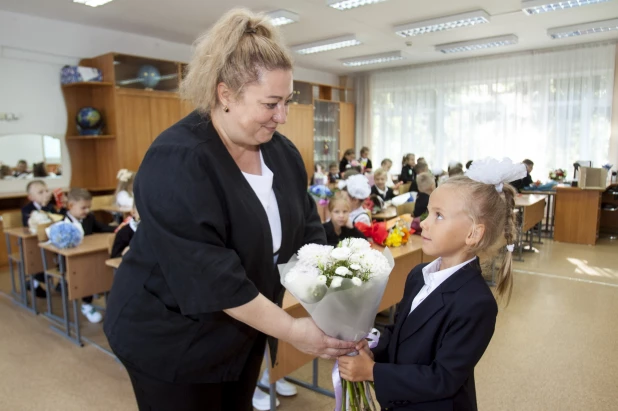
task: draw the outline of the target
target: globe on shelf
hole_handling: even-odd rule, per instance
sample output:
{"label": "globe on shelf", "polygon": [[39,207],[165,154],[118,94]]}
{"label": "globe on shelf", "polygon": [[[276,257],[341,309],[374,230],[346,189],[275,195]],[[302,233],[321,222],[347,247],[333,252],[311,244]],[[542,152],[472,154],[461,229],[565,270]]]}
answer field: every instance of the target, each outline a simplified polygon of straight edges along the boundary
{"label": "globe on shelf", "polygon": [[76,116],[76,121],[78,130],[81,135],[100,135],[102,130],[103,122],[101,114],[99,111],[92,107],[82,107],[78,112]]}
{"label": "globe on shelf", "polygon": [[152,89],[156,87],[161,79],[160,71],[155,67],[151,65],[144,65],[139,68],[138,74],[138,78],[143,84],[145,88],[150,88]]}

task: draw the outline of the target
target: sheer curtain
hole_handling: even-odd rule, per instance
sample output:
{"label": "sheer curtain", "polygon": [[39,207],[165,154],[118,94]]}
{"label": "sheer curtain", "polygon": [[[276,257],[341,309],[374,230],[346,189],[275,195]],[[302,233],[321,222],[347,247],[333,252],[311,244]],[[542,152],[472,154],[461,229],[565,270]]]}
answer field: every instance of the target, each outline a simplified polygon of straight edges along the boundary
{"label": "sheer curtain", "polygon": [[376,72],[370,74],[367,94],[371,99],[370,122],[372,155],[375,163],[386,157],[393,159],[393,172],[399,170],[402,154],[410,152],[427,159],[431,169],[445,169],[451,161],[465,163],[476,158],[508,156],[517,162],[530,157],[535,163],[534,179],[546,181],[549,170],[562,167],[572,176],[572,163],[578,160],[591,160],[596,167],[608,162],[611,122],[616,43],[590,45],[566,50],[533,52]]}

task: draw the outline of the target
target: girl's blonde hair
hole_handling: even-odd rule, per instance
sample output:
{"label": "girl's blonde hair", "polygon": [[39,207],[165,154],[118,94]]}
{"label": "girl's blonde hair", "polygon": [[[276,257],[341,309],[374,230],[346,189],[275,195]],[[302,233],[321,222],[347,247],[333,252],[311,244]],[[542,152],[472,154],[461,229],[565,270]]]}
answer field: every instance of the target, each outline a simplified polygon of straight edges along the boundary
{"label": "girl's blonde hair", "polygon": [[[483,237],[470,251],[476,254],[495,251],[497,246],[501,245],[501,236],[506,240],[506,245],[515,244],[515,226],[513,214],[515,203],[516,190],[509,184],[504,184],[501,194],[494,185],[481,183],[464,176],[455,176],[444,182],[441,186],[451,186],[459,190],[462,197],[464,208],[475,224],[484,224],[485,230]],[[512,252],[503,252],[503,258],[498,277],[497,292],[500,297],[506,297],[507,304],[510,299],[513,281],[512,276]]]}
{"label": "girl's blonde hair", "polygon": [[242,97],[243,88],[248,84],[258,82],[263,70],[293,70],[293,60],[281,38],[278,30],[271,23],[269,18],[263,14],[255,14],[246,9],[232,9],[220,18],[211,29],[200,36],[194,44],[194,53],[187,67],[186,75],[180,86],[181,97],[192,102],[200,113],[209,114],[219,103],[217,89],[218,84],[223,83],[234,92],[236,98]]}
{"label": "girl's blonde hair", "polygon": [[380,168],[378,168],[378,169],[374,171],[374,178],[382,176],[386,177],[387,175],[386,171],[384,169]]}
{"label": "girl's blonde hair", "polygon": [[351,206],[349,198],[347,194],[348,193],[338,192],[330,199],[328,206],[328,208],[329,212],[333,212],[334,209],[336,205],[342,204],[346,205],[349,211],[351,211]]}

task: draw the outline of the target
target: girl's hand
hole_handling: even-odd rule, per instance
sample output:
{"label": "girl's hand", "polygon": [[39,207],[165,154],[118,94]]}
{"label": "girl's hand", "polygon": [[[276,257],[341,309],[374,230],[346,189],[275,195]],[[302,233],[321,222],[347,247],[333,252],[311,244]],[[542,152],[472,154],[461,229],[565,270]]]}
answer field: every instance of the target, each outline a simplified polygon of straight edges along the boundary
{"label": "girl's hand", "polygon": [[358,355],[353,357],[348,356],[340,357],[338,358],[339,364],[339,370],[341,378],[348,381],[353,382],[373,381],[373,368],[375,363],[365,349],[361,349]]}
{"label": "girl's hand", "polygon": [[374,357],[373,353],[369,347],[368,341],[366,339],[362,339],[362,340],[358,342],[355,348],[358,352],[363,351],[365,351],[373,361]]}

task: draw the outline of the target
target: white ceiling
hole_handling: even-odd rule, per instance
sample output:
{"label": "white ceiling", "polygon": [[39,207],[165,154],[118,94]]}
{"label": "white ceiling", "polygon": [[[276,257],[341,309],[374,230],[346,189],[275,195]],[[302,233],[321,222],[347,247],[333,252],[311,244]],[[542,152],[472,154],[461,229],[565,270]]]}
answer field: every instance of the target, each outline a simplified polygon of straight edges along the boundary
{"label": "white ceiling", "polygon": [[[553,47],[618,38],[618,31],[583,36],[579,38],[552,40],[545,34],[548,28],[614,18],[618,18],[618,0],[562,11],[527,17],[520,9],[520,0],[392,0],[347,11],[340,11],[326,6],[326,0],[240,0],[235,5],[219,0],[116,0],[101,7],[93,8],[75,4],[70,0],[0,0],[0,9],[150,36],[170,41],[189,44],[227,10],[240,5],[256,11],[270,11],[278,9],[287,9],[300,15],[301,22],[282,27],[282,31],[289,46],[352,33],[364,44],[358,46],[305,56],[296,55],[297,65],[339,74],[350,73],[360,69],[342,67],[340,59],[397,50],[402,50],[407,60],[369,66],[365,70],[515,51]],[[414,37],[406,39],[397,36],[391,28],[395,25],[469,11],[483,9],[493,16],[489,24]],[[492,50],[445,55],[434,51],[434,45],[500,35],[517,34],[520,44]],[[411,40],[411,47],[405,44]]]}

